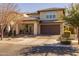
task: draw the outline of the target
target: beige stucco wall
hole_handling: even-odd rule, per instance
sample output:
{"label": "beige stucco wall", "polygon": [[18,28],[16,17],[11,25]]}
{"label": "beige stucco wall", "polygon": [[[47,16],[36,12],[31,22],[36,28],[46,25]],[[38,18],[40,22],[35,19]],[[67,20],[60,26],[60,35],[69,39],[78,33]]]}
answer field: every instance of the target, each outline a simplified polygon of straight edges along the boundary
{"label": "beige stucco wall", "polygon": [[[46,14],[49,12],[53,14],[53,12],[56,14],[56,19],[60,20],[60,17],[64,15],[63,12],[63,10],[56,10],[58,11],[52,11],[40,12],[40,19],[42,20],[46,20]],[[48,19],[47,18],[47,20],[48,20]]]}

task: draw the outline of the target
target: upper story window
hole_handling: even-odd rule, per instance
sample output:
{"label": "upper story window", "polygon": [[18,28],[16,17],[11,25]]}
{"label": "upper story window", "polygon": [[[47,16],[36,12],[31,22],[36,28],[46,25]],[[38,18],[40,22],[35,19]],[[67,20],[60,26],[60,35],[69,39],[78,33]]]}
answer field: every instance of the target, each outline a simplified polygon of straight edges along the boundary
{"label": "upper story window", "polygon": [[46,14],[46,18],[49,19],[56,19],[56,14],[53,12],[49,12]]}
{"label": "upper story window", "polygon": [[46,18],[49,19],[55,19],[56,17],[56,15],[54,14],[48,15],[50,14],[46,15]]}

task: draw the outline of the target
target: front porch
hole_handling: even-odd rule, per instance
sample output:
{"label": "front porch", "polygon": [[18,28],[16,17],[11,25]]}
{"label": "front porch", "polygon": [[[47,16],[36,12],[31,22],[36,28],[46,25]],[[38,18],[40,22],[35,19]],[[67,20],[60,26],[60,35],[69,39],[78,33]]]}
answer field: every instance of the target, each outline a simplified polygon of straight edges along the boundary
{"label": "front porch", "polygon": [[17,27],[16,25],[16,34],[17,34],[20,35],[18,34],[31,35],[37,35],[38,33],[38,28],[39,22],[35,20],[25,20],[21,21],[18,25]]}

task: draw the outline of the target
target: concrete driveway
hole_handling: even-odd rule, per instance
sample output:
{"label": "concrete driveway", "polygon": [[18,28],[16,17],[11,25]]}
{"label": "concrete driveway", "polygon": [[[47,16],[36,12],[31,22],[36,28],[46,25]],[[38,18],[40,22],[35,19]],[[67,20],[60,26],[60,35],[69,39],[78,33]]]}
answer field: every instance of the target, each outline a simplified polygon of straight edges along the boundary
{"label": "concrete driveway", "polygon": [[[12,45],[12,43],[15,44],[30,45],[36,45],[49,44],[57,43],[58,41],[57,40],[59,37],[59,35],[55,35],[51,36],[41,36],[31,37],[23,36],[25,37],[13,38],[4,38],[4,40],[0,41],[0,43],[11,43]],[[8,39],[9,39],[9,40],[8,41]],[[11,39],[11,40],[10,41],[10,39]]]}
{"label": "concrete driveway", "polygon": [[[58,42],[55,40],[59,37],[57,36],[38,36],[34,37],[26,37],[12,38],[4,38],[4,40],[1,40],[0,43],[0,55],[6,55],[4,56],[9,55],[19,55],[18,52],[20,50],[24,48],[25,47],[33,46],[38,45],[48,44],[52,44]],[[9,40],[8,41],[8,39],[9,39]],[[10,39],[11,39],[11,40],[10,41]]]}
{"label": "concrete driveway", "polygon": [[39,45],[46,44],[50,44],[57,43],[57,39],[59,38],[59,35],[54,35],[56,36],[39,36],[32,38],[28,38],[23,41],[24,42],[26,42],[23,44],[32,45]]}
{"label": "concrete driveway", "polygon": [[[21,49],[22,50],[24,48],[28,48],[28,47],[40,45],[49,44],[55,44],[59,41],[56,40],[59,38],[59,35],[54,35],[56,36],[42,36],[30,37],[24,36],[26,37],[13,38],[4,38],[4,40],[0,41],[0,55],[4,56],[8,56],[6,55],[11,56],[9,55],[13,56],[16,55],[14,56],[19,55]],[[8,41],[8,39],[9,39],[9,40]],[[11,39],[11,40],[10,41],[10,39]]]}

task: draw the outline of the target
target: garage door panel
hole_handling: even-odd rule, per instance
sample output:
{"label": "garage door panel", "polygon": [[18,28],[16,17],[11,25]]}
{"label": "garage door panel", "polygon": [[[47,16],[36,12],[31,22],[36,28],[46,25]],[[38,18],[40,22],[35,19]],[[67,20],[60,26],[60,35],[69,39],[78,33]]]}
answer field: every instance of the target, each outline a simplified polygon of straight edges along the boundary
{"label": "garage door panel", "polygon": [[40,30],[41,34],[48,35],[56,35],[60,34],[60,25],[41,25],[41,26]]}

